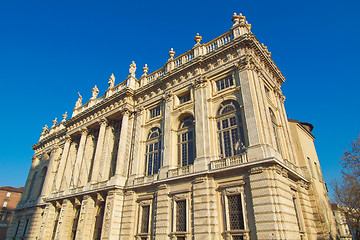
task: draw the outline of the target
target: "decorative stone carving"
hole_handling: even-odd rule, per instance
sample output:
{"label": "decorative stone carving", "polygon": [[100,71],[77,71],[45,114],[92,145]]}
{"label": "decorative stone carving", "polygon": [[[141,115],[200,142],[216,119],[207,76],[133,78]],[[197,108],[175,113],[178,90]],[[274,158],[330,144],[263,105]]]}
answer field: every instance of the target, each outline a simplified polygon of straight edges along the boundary
{"label": "decorative stone carving", "polygon": [[173,58],[175,55],[175,50],[174,52],[172,47],[171,50],[169,52],[170,59],[174,59]]}
{"label": "decorative stone carving", "polygon": [[163,96],[164,101],[166,102],[170,102],[171,101],[173,97],[173,93],[171,91],[167,91]]}
{"label": "decorative stone carving", "polygon": [[109,79],[108,84],[109,84],[109,88],[112,89],[114,87],[115,81],[115,77],[113,73],[112,74]]}
{"label": "decorative stone carving", "polygon": [[80,107],[81,105],[82,107],[82,97],[80,93],[78,92],[79,97],[75,105],[76,108]]}
{"label": "decorative stone carving", "polygon": [[62,116],[63,118],[62,122],[66,121],[66,119],[68,116],[66,111]]}
{"label": "decorative stone carving", "polygon": [[96,85],[95,85],[93,89],[92,90],[92,95],[91,99],[96,99],[99,92],[99,90]]}
{"label": "decorative stone carving", "polygon": [[143,77],[147,76],[147,73],[149,69],[147,66],[147,64],[145,64],[145,66],[143,68],[143,76],[142,74]]}
{"label": "decorative stone carving", "polygon": [[57,123],[57,118],[56,118],[51,122],[53,122],[53,126],[51,127],[55,127],[58,122]]}
{"label": "decorative stone carving", "polygon": [[194,45],[199,45],[202,40],[202,36],[198,35],[200,34],[198,32],[197,35],[196,34],[194,41],[195,39],[196,44]]}
{"label": "decorative stone carving", "polygon": [[135,78],[136,66],[135,62],[133,60],[131,65],[130,63],[130,67],[129,70],[130,76]]}
{"label": "decorative stone carving", "polygon": [[202,88],[203,88],[207,87],[208,81],[207,82],[207,77],[202,75],[202,76],[199,77],[195,79],[194,85],[195,89]]}
{"label": "decorative stone carving", "polygon": [[46,125],[41,129],[43,130],[43,134],[47,133],[48,131],[48,126]]}

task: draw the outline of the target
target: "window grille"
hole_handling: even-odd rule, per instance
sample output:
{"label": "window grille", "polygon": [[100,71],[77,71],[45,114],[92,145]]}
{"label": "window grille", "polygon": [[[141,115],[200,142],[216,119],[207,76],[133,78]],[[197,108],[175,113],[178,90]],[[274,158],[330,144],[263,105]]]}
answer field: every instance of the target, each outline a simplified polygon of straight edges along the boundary
{"label": "window grille", "polygon": [[293,197],[293,203],[296,216],[297,223],[298,225],[299,231],[303,230],[302,229],[300,222],[299,213],[296,201],[296,199],[297,198]]}
{"label": "window grille", "polygon": [[226,196],[228,197],[228,204],[229,218],[230,230],[240,230],[244,229],[244,224],[243,213],[242,204],[241,195],[234,195],[230,196]]}
{"label": "window grille", "polygon": [[195,118],[191,117],[185,119],[181,122],[180,127],[178,134],[178,153],[179,165],[183,167],[186,166],[191,165],[194,163],[195,155],[195,138],[194,119]]}
{"label": "window grille", "polygon": [[220,156],[225,157],[229,157],[241,154],[245,151],[245,142],[244,135],[243,126],[239,109],[239,105],[235,101],[226,101],[222,103],[218,111],[217,124],[218,135],[219,147]]}
{"label": "window grille", "polygon": [[232,236],[232,239],[235,240],[242,240],[245,238],[242,236]]}
{"label": "window grille", "polygon": [[157,174],[159,169],[162,165],[161,160],[161,150],[162,146],[161,137],[161,130],[158,128],[152,128],[149,133],[146,144],[146,156],[145,154],[146,162],[145,171],[147,175]]}
{"label": "window grille", "polygon": [[179,99],[180,104],[190,101],[191,99],[190,93],[187,93],[187,94],[180,96]]}
{"label": "window grille", "polygon": [[220,91],[234,85],[234,82],[232,76],[229,76],[227,77],[217,81],[216,82],[217,91]]}
{"label": "window grille", "polygon": [[160,115],[160,106],[158,106],[150,110],[150,118],[153,118]]}
{"label": "window grille", "polygon": [[[179,232],[186,232],[186,220],[187,216],[186,211],[186,200],[176,201],[176,231]],[[180,237],[176,238],[179,239],[179,238]]]}
{"label": "window grille", "polygon": [[147,233],[149,232],[149,228],[150,212],[150,207],[149,205],[147,206],[142,206],[142,211],[141,224],[141,228],[140,232],[143,233]]}
{"label": "window grille", "polygon": [[112,156],[110,170],[110,177],[115,175],[116,167],[118,152],[119,141],[120,137],[121,127],[121,121],[113,121],[111,125],[114,138],[114,143],[111,156]]}

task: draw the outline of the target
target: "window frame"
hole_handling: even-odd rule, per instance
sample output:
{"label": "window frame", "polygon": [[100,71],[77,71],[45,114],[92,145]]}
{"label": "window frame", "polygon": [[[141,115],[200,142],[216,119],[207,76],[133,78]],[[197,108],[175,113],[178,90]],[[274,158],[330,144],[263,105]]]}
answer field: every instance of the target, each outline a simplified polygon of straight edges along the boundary
{"label": "window frame", "polygon": [[[174,193],[170,193],[171,201],[171,230],[170,237],[174,237],[174,239],[183,238],[188,239],[190,238],[191,224],[191,220],[190,191],[186,190],[184,191],[178,191]],[[177,228],[178,216],[177,207],[177,203],[179,202],[185,202],[185,231],[178,231]]]}
{"label": "window frame", "polygon": [[[153,230],[153,225],[152,227],[153,221],[152,222],[153,212],[153,196],[151,195],[152,196],[147,196],[147,198],[145,200],[144,198],[139,200],[140,199],[137,200],[138,204],[138,215],[137,220],[138,218],[137,230],[135,238],[139,240],[144,240],[144,239],[148,240],[151,239]],[[145,207],[149,207],[148,226],[147,225],[148,231],[149,232],[142,232],[142,227],[143,208]]]}
{"label": "window frame", "polygon": [[[225,158],[237,156],[246,153],[247,145],[247,141],[245,135],[245,126],[244,122],[245,120],[243,117],[242,108],[237,101],[233,100],[225,100],[219,105],[216,116],[216,130],[218,146],[218,151],[220,158]],[[230,106],[234,106],[233,110],[223,113],[224,110]],[[237,140],[234,141],[234,134],[233,130],[237,129]],[[231,121],[234,117],[236,125],[232,125]],[[225,133],[227,133],[229,139],[230,140],[226,141]],[[224,127],[224,121],[226,121],[228,125],[227,127]],[[227,154],[230,150],[230,155]]]}
{"label": "window frame", "polygon": [[[221,186],[219,186],[219,189],[221,194],[221,198],[223,213],[223,217],[224,229],[223,234],[229,239],[233,239],[234,236],[239,236],[244,238],[242,239],[249,239],[249,234],[248,223],[246,215],[246,206],[244,190],[244,185],[245,183],[241,180],[242,181],[237,181],[232,183]],[[229,202],[228,199],[229,196],[240,196],[241,202],[242,217],[243,221],[244,228],[242,229],[231,229],[230,222]]]}
{"label": "window frame", "polygon": [[[196,146],[195,125],[195,120],[193,116],[189,116],[184,118],[180,121],[180,123],[179,128],[177,134],[177,140],[178,162],[178,166],[181,167],[186,167],[192,165],[193,165],[196,158]],[[183,160],[184,155],[183,153],[184,145],[186,148],[186,163],[184,166],[184,158]],[[192,144],[192,159],[189,158],[189,149],[190,149],[189,145]],[[193,125],[185,126],[184,126],[187,121],[191,121]],[[189,133],[192,132],[192,138],[193,139],[189,140]],[[186,140],[182,140],[184,135],[185,133]]]}
{"label": "window frame", "polygon": [[149,119],[153,119],[162,115],[161,110],[161,109],[160,105],[158,105],[154,107],[149,109]]}
{"label": "window frame", "polygon": [[216,92],[220,92],[226,89],[237,86],[236,85],[235,79],[233,75],[233,74],[229,75],[228,75],[217,80],[215,80],[215,82]]}
{"label": "window frame", "polygon": [[[159,127],[155,127],[150,129],[148,135],[147,134],[147,139],[145,143],[145,164],[144,175],[147,176],[158,174],[159,170],[162,166],[162,150],[163,146],[162,139],[162,132],[160,128]],[[158,157],[158,164],[157,162],[158,167],[155,172],[154,169],[154,157],[156,153]],[[153,137],[151,137],[152,134],[157,132],[159,136]],[[149,163],[151,160],[151,171],[149,171]],[[158,149],[154,150],[156,145],[157,143],[157,148]],[[152,149],[151,151],[150,153],[150,149]],[[150,157],[151,155],[151,159],[150,161]]]}

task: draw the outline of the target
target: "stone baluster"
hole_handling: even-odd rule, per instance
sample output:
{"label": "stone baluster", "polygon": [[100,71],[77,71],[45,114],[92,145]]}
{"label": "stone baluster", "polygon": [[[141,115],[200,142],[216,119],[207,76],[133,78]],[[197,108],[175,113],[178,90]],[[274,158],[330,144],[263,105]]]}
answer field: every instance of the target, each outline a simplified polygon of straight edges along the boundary
{"label": "stone baluster", "polygon": [[127,170],[127,166],[124,164],[128,161],[126,161],[126,156],[125,152],[128,133],[128,129],[129,117],[130,114],[128,109],[124,109],[123,113],[122,124],[120,134],[120,138],[119,142],[117,158],[115,174],[116,181],[118,184],[120,180],[125,180]]}
{"label": "stone baluster", "polygon": [[88,129],[86,128],[82,128],[81,131],[81,137],[79,146],[73,170],[72,179],[72,183],[71,181],[70,186],[77,186],[80,172],[82,160],[83,158],[85,147],[85,145],[88,133]]}
{"label": "stone baluster", "polygon": [[106,130],[107,126],[107,120],[106,118],[102,118],[100,121],[100,128],[97,143],[96,149],[93,166],[91,178],[91,182],[95,182],[98,180],[99,176],[100,163],[102,163],[103,157],[103,150],[105,135]]}
{"label": "stone baluster", "polygon": [[58,169],[55,179],[53,187],[53,190],[56,191],[60,190],[60,188],[62,177],[63,176],[69,153],[69,150],[71,142],[71,137],[67,135],[66,137],[65,135],[65,142],[62,155],[61,158]]}

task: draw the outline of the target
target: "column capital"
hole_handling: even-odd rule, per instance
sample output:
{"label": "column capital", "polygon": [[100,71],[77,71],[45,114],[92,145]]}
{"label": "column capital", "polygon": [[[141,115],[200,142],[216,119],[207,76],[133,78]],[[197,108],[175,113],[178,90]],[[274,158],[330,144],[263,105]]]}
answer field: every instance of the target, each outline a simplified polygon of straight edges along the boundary
{"label": "column capital", "polygon": [[108,122],[107,118],[103,117],[102,118],[98,120],[98,122],[100,126],[105,125],[105,127],[108,123]]}
{"label": "column capital", "polygon": [[67,133],[64,137],[65,141],[67,142],[71,142],[72,141],[72,137],[68,134]]}
{"label": "column capital", "polygon": [[82,127],[80,131],[82,135],[86,135],[90,132],[89,131],[86,127]]}
{"label": "column capital", "polygon": [[126,107],[122,107],[121,112],[123,115],[130,115],[130,110]]}
{"label": "column capital", "polygon": [[195,89],[203,88],[207,87],[207,85],[208,81],[206,76],[201,75],[200,77],[196,78],[193,84]]}
{"label": "column capital", "polygon": [[163,96],[163,100],[166,102],[171,102],[172,98],[173,98],[173,94],[172,91],[167,91]]}

